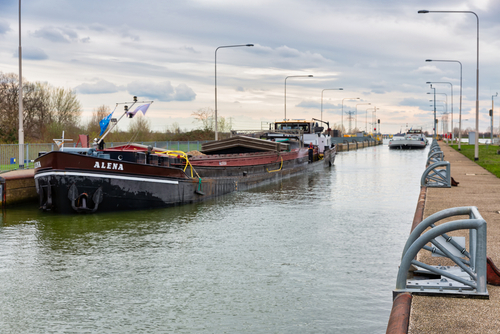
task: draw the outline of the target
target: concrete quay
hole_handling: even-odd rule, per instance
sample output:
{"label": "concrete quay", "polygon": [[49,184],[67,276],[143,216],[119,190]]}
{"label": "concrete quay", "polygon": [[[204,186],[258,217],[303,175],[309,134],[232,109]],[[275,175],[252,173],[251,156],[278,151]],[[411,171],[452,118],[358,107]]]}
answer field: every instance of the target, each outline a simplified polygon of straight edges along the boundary
{"label": "concrete quay", "polygon": [[359,149],[373,146],[382,145],[383,143],[382,141],[370,140],[372,141],[365,140],[367,141],[353,141],[349,142],[341,143],[340,142],[336,143],[336,148],[337,152],[342,152],[355,150]]}
{"label": "concrete quay", "polygon": [[[483,299],[459,298],[411,295],[406,294],[403,298],[409,301],[406,307],[401,306],[405,302],[394,302],[387,333],[494,333],[500,333],[500,287],[488,284],[489,300]],[[419,200],[412,229],[423,219],[435,213],[449,208],[465,206],[476,206],[481,215],[487,223],[487,254],[498,267],[500,263],[500,179],[450,147],[446,143],[440,142],[440,147],[444,154],[444,160],[450,162],[451,176],[459,183],[457,187],[445,188],[423,188]],[[421,250],[416,260],[433,265],[445,264],[442,258],[431,256],[430,252]],[[450,233],[450,235],[463,236],[468,240],[468,232],[463,230]],[[457,220],[456,216],[448,220]]]}
{"label": "concrete quay", "polygon": [[36,201],[38,195],[36,192],[34,177],[34,169],[23,169],[21,170],[16,170],[7,172],[0,174],[0,208],[4,208],[11,205],[29,201]]}

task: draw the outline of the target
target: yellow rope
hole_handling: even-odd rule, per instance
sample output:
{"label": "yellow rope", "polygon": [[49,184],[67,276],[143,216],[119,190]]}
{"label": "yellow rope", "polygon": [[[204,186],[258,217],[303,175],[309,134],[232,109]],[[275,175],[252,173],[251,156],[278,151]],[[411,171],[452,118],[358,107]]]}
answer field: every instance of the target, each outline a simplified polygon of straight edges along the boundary
{"label": "yellow rope", "polygon": [[168,151],[159,152],[155,152],[155,153],[160,154],[165,154],[169,156],[178,157],[185,160],[186,161],[186,165],[184,167],[183,171],[185,172],[189,164],[191,171],[191,178],[193,178],[193,171],[194,171],[199,179],[202,179],[194,169],[190,162],[189,163],[188,157],[186,153],[182,151],[172,151],[168,150]]}
{"label": "yellow rope", "polygon": [[283,159],[280,155],[281,160],[281,164],[279,169],[275,170],[273,170],[269,171],[266,167],[266,169],[268,173],[277,172],[281,170],[283,166]]}

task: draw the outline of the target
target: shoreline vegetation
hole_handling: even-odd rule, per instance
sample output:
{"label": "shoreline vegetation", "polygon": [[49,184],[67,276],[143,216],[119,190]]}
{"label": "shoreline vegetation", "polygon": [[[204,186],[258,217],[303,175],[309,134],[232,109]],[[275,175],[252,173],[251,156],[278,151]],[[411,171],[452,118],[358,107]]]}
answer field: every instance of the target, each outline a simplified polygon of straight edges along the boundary
{"label": "shoreline vegetation", "polygon": [[464,144],[461,145],[461,149],[462,150],[458,151],[458,145],[453,144],[449,146],[459,152],[469,159],[493,174],[500,178],[500,146],[496,145],[486,144],[481,144],[478,146],[479,150],[479,159],[476,161],[474,161],[474,151],[475,147],[474,145]]}

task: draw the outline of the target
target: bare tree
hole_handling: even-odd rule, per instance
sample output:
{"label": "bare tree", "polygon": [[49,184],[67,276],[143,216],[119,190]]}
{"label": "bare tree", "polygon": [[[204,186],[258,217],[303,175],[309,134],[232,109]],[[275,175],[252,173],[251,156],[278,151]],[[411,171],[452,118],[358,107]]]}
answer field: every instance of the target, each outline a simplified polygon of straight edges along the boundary
{"label": "bare tree", "polygon": [[[191,114],[195,117],[195,122],[201,122],[202,126],[201,130],[208,131],[215,131],[215,120],[214,113],[213,109],[209,108],[203,108]],[[232,128],[232,119],[228,123],[225,118],[219,115],[218,116],[217,120],[218,126],[218,131],[223,132],[229,132]]]}
{"label": "bare tree", "polygon": [[205,131],[210,131],[214,130],[215,125],[214,120],[214,113],[213,109],[209,108],[201,108],[197,111],[192,113],[192,116],[196,117],[195,118],[195,122],[200,122],[202,123],[202,127],[201,129]]}
{"label": "bare tree", "polygon": [[[81,111],[81,105],[73,91],[60,88],[55,88],[45,83],[37,82],[33,83],[23,80],[23,125],[25,136],[27,140],[37,141],[42,140],[56,132],[60,135],[61,130],[73,130],[77,127]],[[19,114],[19,83],[18,76],[14,74],[4,74],[0,71],[0,141],[4,142],[13,143],[18,140]]]}
{"label": "bare tree", "polygon": [[75,92],[70,89],[59,88],[49,87],[50,95],[50,107],[53,112],[54,121],[65,126],[78,126],[79,118],[81,114],[81,104],[76,97]]}
{"label": "bare tree", "polygon": [[150,120],[144,117],[136,117],[138,116],[134,117],[129,126],[129,130],[128,131],[133,138],[137,138],[137,140],[141,140],[145,141],[149,140],[151,133],[151,129]]}

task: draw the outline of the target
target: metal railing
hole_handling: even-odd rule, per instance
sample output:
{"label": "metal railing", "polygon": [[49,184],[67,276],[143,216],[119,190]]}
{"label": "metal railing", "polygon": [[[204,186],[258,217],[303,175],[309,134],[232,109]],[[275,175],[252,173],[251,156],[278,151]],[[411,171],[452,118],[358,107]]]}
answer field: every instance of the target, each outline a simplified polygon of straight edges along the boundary
{"label": "metal railing", "polygon": [[430,146],[429,152],[428,155],[429,156],[433,154],[435,152],[441,151],[441,149],[437,140],[433,140]]}
{"label": "metal railing", "polygon": [[[15,170],[19,168],[19,144],[0,144],[0,172]],[[155,142],[135,142],[144,145],[151,146],[168,150],[174,150],[187,152],[195,150],[200,151],[202,144],[209,141],[157,141]],[[40,152],[47,152],[57,150],[60,148],[54,143],[44,143],[40,144],[24,144],[24,168],[34,168],[34,161],[38,156]],[[105,143],[108,148],[126,144],[126,142],[118,143]],[[75,143],[67,144],[66,142],[65,147],[76,147]]]}
{"label": "metal railing", "polygon": [[[405,245],[400,266],[397,277],[395,295],[404,292],[410,292],[414,294],[433,295],[465,295],[478,298],[489,298],[487,287],[487,265],[486,248],[487,244],[486,222],[474,206],[460,207],[447,209],[436,213],[423,220],[411,233]],[[416,260],[417,253],[422,249],[429,251],[435,255],[445,257],[454,262],[458,266],[432,266]],[[465,246],[465,240],[461,246],[457,237],[451,237],[447,233],[452,231],[469,229],[469,251]],[[436,223],[446,218],[467,215],[469,219],[463,219],[447,222],[436,227]],[[434,247],[427,246],[430,241]],[[429,226],[431,229],[424,232]]]}
{"label": "metal railing", "polygon": [[430,187],[451,188],[451,177],[450,164],[448,161],[444,161],[444,153],[442,152],[437,140],[433,140],[431,144],[426,163],[426,168],[421,178],[421,187]]}
{"label": "metal railing", "polygon": [[432,154],[428,155],[426,166],[428,166],[437,162],[443,161],[444,159],[444,153],[441,151],[434,151]]}
{"label": "metal railing", "polygon": [[450,163],[447,161],[440,161],[428,166],[422,175],[421,180],[421,187],[428,187],[451,188],[451,178]]}

